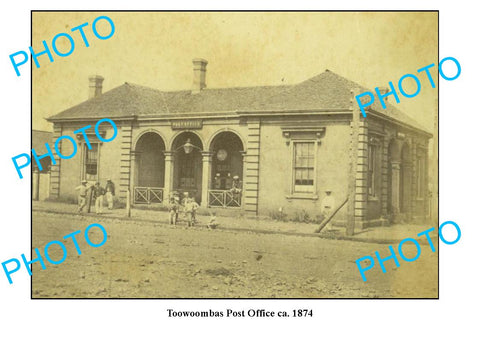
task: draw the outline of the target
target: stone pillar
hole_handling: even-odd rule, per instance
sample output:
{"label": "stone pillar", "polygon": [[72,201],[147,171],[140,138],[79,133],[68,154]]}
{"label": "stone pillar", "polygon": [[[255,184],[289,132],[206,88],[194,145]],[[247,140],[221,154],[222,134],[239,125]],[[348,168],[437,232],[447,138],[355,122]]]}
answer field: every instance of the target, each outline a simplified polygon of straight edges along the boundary
{"label": "stone pillar", "polygon": [[202,156],[202,161],[203,165],[202,174],[202,199],[201,206],[207,208],[208,206],[208,193],[210,188],[211,182],[211,171],[212,157],[213,153],[209,151],[203,151],[201,152]]}
{"label": "stone pillar", "polygon": [[137,186],[138,174],[138,162],[140,155],[140,153],[136,151],[131,151],[130,156],[130,183],[129,187],[130,191],[130,197],[125,198],[128,200],[133,204],[135,203],[134,200],[134,187]]}
{"label": "stone pillar", "polygon": [[245,151],[241,151],[239,152],[242,157],[242,171],[241,186],[242,191],[241,194],[241,205],[242,209],[244,207],[245,195],[244,185],[246,177],[247,161],[247,152]]}
{"label": "stone pillar", "polygon": [[389,146],[389,142],[390,142],[388,138],[384,138],[383,141],[381,155],[382,158],[381,163],[382,164],[381,169],[381,198],[382,216],[385,217],[388,215],[388,192],[389,180],[388,176],[389,156],[388,152]]}
{"label": "stone pillar", "polygon": [[259,179],[260,148],[260,135],[261,123],[259,118],[253,118],[248,120],[248,136],[246,149],[247,153],[244,159],[244,164],[246,163],[245,171],[243,175],[244,179],[242,193],[243,191],[243,206],[245,211],[256,215],[258,212]]}
{"label": "stone pillar", "polygon": [[392,181],[392,193],[391,191],[392,199],[392,212],[394,217],[394,221],[395,223],[398,218],[400,210],[400,166],[401,162],[399,161],[393,161],[393,159],[391,163]]}
{"label": "stone pillar", "polygon": [[412,147],[411,152],[412,150],[411,165],[411,172],[412,170],[411,177],[411,190],[412,201],[416,200],[418,196],[417,188],[418,174],[417,161],[416,163],[418,152],[418,146],[416,143],[412,143]]}
{"label": "stone pillar", "polygon": [[[357,205],[356,202],[356,192],[357,178],[358,164],[357,160],[358,154],[359,132],[359,121],[360,111],[357,105],[351,105],[352,115],[352,119],[350,123],[351,132],[350,133],[349,162],[347,190],[348,194],[347,216],[346,233],[347,236],[353,236],[355,232],[356,217],[355,219]],[[359,94],[359,88],[351,89],[352,98],[350,103],[354,103],[354,98]],[[362,141],[367,143],[366,137],[362,135]],[[360,170],[362,170],[364,166],[360,164]]]}
{"label": "stone pillar", "polygon": [[403,189],[402,187],[403,193],[403,213],[405,213],[407,221],[411,220],[413,202],[412,179],[412,162],[402,162],[403,180]]}
{"label": "stone pillar", "polygon": [[[429,199],[429,189],[428,185],[429,181],[429,162],[428,149],[425,149],[424,154],[424,162],[425,166],[424,173],[424,191],[422,192],[422,196],[424,199],[423,216],[426,217],[428,216],[428,205],[430,204]],[[434,163],[437,164],[439,163]]]}
{"label": "stone pillar", "polygon": [[418,189],[419,171],[418,167],[417,160],[419,153],[419,146],[415,140],[412,144],[412,155],[411,162],[412,160],[411,166],[412,164],[411,171],[411,206],[410,204],[411,209],[411,213],[412,221],[416,221],[419,216],[418,193]]}
{"label": "stone pillar", "polygon": [[367,213],[367,188],[368,166],[368,123],[365,119],[359,121],[358,134],[356,175],[355,182],[355,208],[354,212],[355,220],[355,225],[362,229],[366,223]]}
{"label": "stone pillar", "polygon": [[[131,183],[131,167],[132,158],[131,160],[132,150],[132,125],[122,125],[119,132],[120,134],[121,149],[120,156],[120,177],[119,182],[116,188],[116,195],[121,199],[128,200],[127,193],[127,188],[130,188],[130,194],[134,190],[130,187]],[[113,177],[114,172],[112,170],[109,177]]]}
{"label": "stone pillar", "polygon": [[174,157],[175,153],[172,151],[164,151],[165,161],[164,187],[163,198],[164,196],[164,201],[167,201],[171,192],[173,191],[173,173]]}
{"label": "stone pillar", "polygon": [[[54,153],[54,157],[56,164],[52,162],[51,169],[50,192],[50,197],[54,198],[58,198],[60,194],[60,190],[61,168],[61,159],[56,152]],[[62,127],[59,123],[54,123],[53,133],[52,138],[52,146],[58,137],[59,138],[62,134]]]}

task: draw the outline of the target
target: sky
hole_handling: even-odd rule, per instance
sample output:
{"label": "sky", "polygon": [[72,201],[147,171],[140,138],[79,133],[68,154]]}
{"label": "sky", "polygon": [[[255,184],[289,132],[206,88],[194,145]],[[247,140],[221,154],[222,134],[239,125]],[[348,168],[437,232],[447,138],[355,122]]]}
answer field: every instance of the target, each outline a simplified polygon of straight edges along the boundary
{"label": "sky", "polygon": [[[51,46],[52,39],[57,33],[70,32],[75,42],[75,49],[70,56],[62,58],[54,54],[54,62],[50,63],[46,55],[39,57],[40,68],[32,67],[32,129],[52,131],[52,124],[44,119],[84,101],[88,98],[88,76],[95,74],[104,76],[103,93],[127,82],[164,90],[182,90],[192,88],[192,58],[208,59],[206,87],[212,88],[291,84],[299,83],[320,73],[327,69],[367,87],[386,86],[390,80],[396,85],[403,74],[410,73],[418,76],[422,84],[421,92],[414,98],[400,97],[401,103],[397,107],[414,118],[423,126],[432,132],[437,88],[432,89],[425,73],[418,74],[416,70],[433,63],[438,66],[438,16],[436,12],[259,12],[214,13],[204,12],[35,12],[32,16],[32,46],[34,51],[41,51],[43,39]],[[91,28],[93,20],[101,15],[107,15],[115,23],[115,33],[110,39],[102,40],[95,37]],[[78,33],[71,33],[70,29],[86,22],[85,34],[91,46],[86,47]],[[98,29],[101,34],[108,34],[109,27],[106,21],[99,21]],[[57,46],[62,52],[70,48],[66,39],[59,39]],[[415,92],[414,82],[405,81],[405,91]],[[438,84],[436,66],[433,70],[434,80]],[[391,95],[388,102],[395,102]]]}

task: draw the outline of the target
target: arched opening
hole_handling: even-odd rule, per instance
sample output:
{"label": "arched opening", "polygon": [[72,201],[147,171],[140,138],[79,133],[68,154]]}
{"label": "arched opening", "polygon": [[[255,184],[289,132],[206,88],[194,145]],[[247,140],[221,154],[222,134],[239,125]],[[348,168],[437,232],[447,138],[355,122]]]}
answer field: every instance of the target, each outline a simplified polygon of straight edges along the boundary
{"label": "arched opening", "polygon": [[195,198],[196,202],[200,204],[202,196],[202,157],[203,143],[197,135],[191,132],[181,132],[175,139],[172,145],[172,151],[174,151],[173,189],[181,193],[188,192],[191,197]]}
{"label": "arched opening", "polygon": [[240,207],[242,199],[243,175],[243,153],[244,147],[242,141],[234,132],[226,131],[218,134],[212,141],[210,147],[210,152],[212,153],[211,184],[209,192],[209,206],[224,207]]}
{"label": "arched opening", "polygon": [[140,137],[136,144],[135,151],[136,156],[135,160],[136,174],[134,182],[135,186],[134,191],[135,203],[161,203],[163,200],[163,191],[165,180],[165,159],[164,154],[165,148],[165,144],[162,138],[156,132],[147,132]]}

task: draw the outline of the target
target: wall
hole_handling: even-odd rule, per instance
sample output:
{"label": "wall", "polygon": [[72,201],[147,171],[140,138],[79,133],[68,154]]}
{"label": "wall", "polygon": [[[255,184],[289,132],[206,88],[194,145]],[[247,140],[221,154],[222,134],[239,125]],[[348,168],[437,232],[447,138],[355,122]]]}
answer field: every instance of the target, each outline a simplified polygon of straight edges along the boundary
{"label": "wall", "polygon": [[[321,203],[326,195],[325,190],[330,189],[337,205],[341,204],[347,198],[347,179],[349,168],[349,159],[348,148],[350,141],[350,126],[347,120],[341,121],[326,117],[318,117],[314,119],[305,117],[301,120],[286,119],[278,120],[263,120],[261,125],[259,187],[259,215],[267,215],[278,210],[282,206],[285,214],[292,216],[304,209],[311,218],[321,214]],[[316,127],[325,127],[325,132],[317,151],[316,175],[317,189],[315,193],[318,199],[311,199],[289,198],[293,181],[292,166],[292,141],[289,146],[286,139],[282,134],[282,127],[292,127],[291,126]],[[345,205],[334,219],[339,220],[345,219],[346,207]]]}
{"label": "wall", "polygon": [[50,172],[39,172],[36,170],[32,172],[32,200],[38,200],[43,201],[49,197],[50,183]]}
{"label": "wall", "polygon": [[[120,146],[121,144],[119,123],[117,124],[118,130],[117,138],[110,142],[102,143],[100,147],[99,156],[100,161],[98,171],[98,179],[103,186],[109,177],[117,186],[120,181]],[[82,177],[82,171],[81,166],[83,154],[81,144],[77,144],[77,153],[72,159],[60,159],[60,176],[59,193],[62,198],[66,198],[75,199],[77,195],[75,188],[81,183]],[[87,123],[78,123],[76,124],[65,124],[62,129],[62,135],[68,135],[77,140],[76,135],[72,132],[87,125]],[[61,152],[65,155],[70,155],[73,151],[73,147],[70,141],[62,140],[61,145]],[[102,128],[105,127],[106,134],[104,138],[108,139],[113,136],[113,128],[108,124],[101,124]],[[94,133],[93,127],[86,132],[92,131]]]}
{"label": "wall", "polygon": [[[330,189],[338,206],[347,196],[349,167],[350,125],[347,115],[322,115],[314,114],[301,116],[292,114],[287,116],[263,118],[250,118],[228,117],[203,119],[203,129],[189,130],[199,136],[204,151],[209,148],[214,137],[222,131],[231,131],[236,133],[242,141],[243,148],[246,152],[244,174],[244,210],[267,216],[283,207],[285,213],[292,216],[304,210],[313,218],[321,213],[321,203],[326,195],[325,190]],[[128,122],[117,122],[118,134],[114,141],[103,143],[100,148],[99,179],[103,186],[109,177],[117,186],[117,196],[125,198],[131,174],[130,163],[130,151],[134,150],[136,142],[146,132],[157,132],[165,143],[166,150],[170,152],[174,139],[186,130],[173,130],[167,120],[145,120],[134,123]],[[283,133],[282,128],[324,128],[324,134],[320,137],[316,157],[316,197],[305,199],[291,197],[292,175],[292,146]],[[379,199],[368,199],[366,220],[378,219],[386,216],[386,199],[388,142],[398,132],[398,128],[377,123],[369,125],[369,133],[380,132],[385,134],[381,156],[381,193]],[[80,184],[82,175],[81,166],[82,154],[80,146],[72,159],[60,159],[60,166],[52,169],[53,174],[60,169],[61,173],[60,180],[52,178],[51,192],[59,188],[60,196],[65,197],[76,198],[75,188]],[[422,216],[426,215],[427,192],[416,196],[412,211],[414,216]],[[62,135],[69,135],[77,139],[72,132],[88,124],[84,123],[56,124],[55,130]],[[425,148],[428,142],[427,137],[406,135],[413,147],[417,145]],[[61,148],[63,154],[68,155],[73,151],[71,143],[63,140]],[[346,221],[346,205],[334,219],[338,221]],[[106,138],[110,138],[114,132],[107,123],[103,127],[108,128]],[[415,168],[413,168],[413,183],[415,183]]]}
{"label": "wall", "polygon": [[39,200],[42,201],[48,198],[49,196],[50,177],[50,173],[40,173],[39,176]]}

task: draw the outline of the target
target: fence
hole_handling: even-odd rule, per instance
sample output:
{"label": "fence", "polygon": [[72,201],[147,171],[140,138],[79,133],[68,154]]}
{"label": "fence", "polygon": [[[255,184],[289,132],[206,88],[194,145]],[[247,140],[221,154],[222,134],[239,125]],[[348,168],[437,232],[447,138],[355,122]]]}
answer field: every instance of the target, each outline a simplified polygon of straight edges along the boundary
{"label": "fence", "polygon": [[229,190],[209,190],[209,207],[222,207],[226,208],[235,207],[241,207],[241,202],[242,192],[233,192]]}
{"label": "fence", "polygon": [[163,200],[163,188],[147,187],[134,187],[134,203],[137,204],[142,204],[161,203]]}

